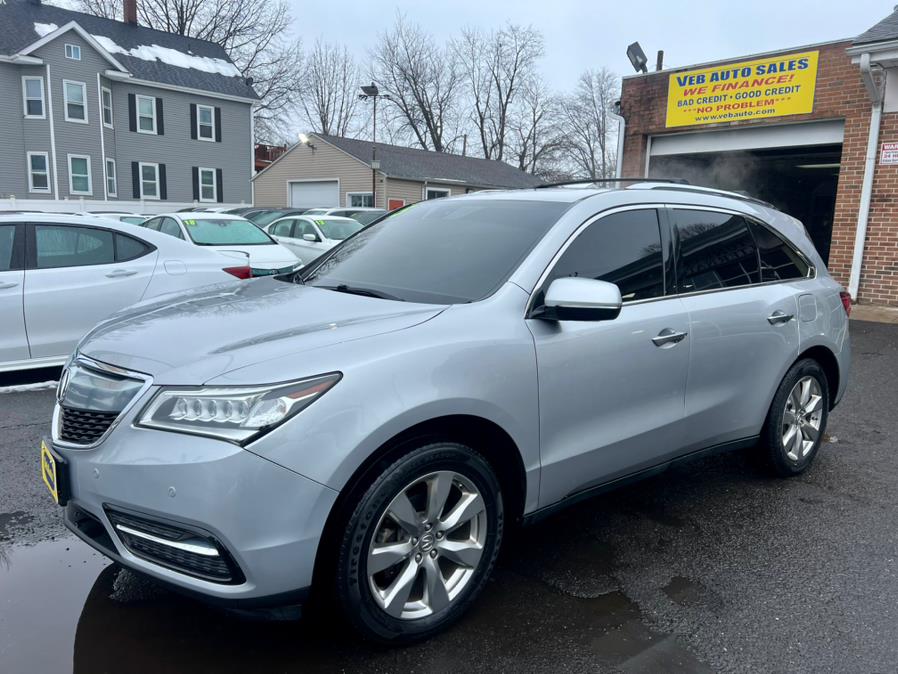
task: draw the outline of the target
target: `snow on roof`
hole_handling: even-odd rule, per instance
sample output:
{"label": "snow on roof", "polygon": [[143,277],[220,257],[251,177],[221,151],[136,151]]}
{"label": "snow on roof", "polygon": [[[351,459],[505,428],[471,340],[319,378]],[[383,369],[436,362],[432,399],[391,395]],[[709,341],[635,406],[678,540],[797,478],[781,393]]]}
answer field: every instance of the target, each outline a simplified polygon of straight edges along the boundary
{"label": "snow on roof", "polygon": [[59,28],[57,24],[53,23],[44,23],[34,22],[34,28],[35,32],[39,37],[43,37],[48,34],[54,32]]}
{"label": "snow on roof", "polygon": [[189,52],[185,53],[174,49],[157,45],[143,45],[130,49],[123,48],[110,38],[100,35],[91,35],[109,54],[122,54],[148,61],[160,61],[169,65],[184,68],[189,68],[209,73],[216,73],[230,77],[241,76],[240,70],[234,65],[222,59],[194,55]]}

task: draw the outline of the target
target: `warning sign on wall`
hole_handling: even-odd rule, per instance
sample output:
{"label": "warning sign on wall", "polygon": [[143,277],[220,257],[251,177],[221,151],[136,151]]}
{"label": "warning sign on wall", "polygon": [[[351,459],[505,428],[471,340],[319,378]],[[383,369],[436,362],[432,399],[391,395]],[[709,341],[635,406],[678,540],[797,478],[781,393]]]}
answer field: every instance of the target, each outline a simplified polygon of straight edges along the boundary
{"label": "warning sign on wall", "polygon": [[813,109],[819,51],[785,55],[682,72],[673,73],[669,76],[666,127],[675,127],[747,120],[810,113]]}
{"label": "warning sign on wall", "polygon": [[898,165],[898,143],[894,142],[883,142],[881,146],[880,165]]}

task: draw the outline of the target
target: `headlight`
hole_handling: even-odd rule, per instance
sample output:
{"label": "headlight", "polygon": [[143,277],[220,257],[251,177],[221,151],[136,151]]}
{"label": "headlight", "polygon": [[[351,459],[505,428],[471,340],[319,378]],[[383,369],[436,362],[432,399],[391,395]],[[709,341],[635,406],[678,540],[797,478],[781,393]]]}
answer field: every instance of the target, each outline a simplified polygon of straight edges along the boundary
{"label": "headlight", "polygon": [[241,387],[222,387],[190,389],[174,387],[161,389],[146,406],[140,416],[139,426],[203,435],[242,444],[272,429],[307,407],[337,383],[342,375],[338,372],[273,386]]}

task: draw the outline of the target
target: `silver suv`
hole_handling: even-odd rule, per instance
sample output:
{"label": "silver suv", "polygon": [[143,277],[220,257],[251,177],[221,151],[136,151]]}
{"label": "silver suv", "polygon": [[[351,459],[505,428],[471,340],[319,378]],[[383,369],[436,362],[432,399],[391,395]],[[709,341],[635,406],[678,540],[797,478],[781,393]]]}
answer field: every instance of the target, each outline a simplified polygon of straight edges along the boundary
{"label": "silver suv", "polygon": [[829,274],[800,223],[758,201],[699,188],[644,182],[617,189],[557,188],[485,193],[424,202],[393,213],[345,241],[299,273],[145,302],[98,325],[80,344],[61,380],[50,437],[41,449],[44,479],[65,509],[66,524],[85,541],[118,562],[183,590],[238,606],[305,603],[312,592],[335,598],[349,622],[370,639],[397,643],[424,638],[458,618],[482,591],[496,559],[506,523],[526,522],[597,491],[708,451],[750,447],[780,477],[804,472],[818,453],[829,412],[845,391],[849,365],[848,298]]}

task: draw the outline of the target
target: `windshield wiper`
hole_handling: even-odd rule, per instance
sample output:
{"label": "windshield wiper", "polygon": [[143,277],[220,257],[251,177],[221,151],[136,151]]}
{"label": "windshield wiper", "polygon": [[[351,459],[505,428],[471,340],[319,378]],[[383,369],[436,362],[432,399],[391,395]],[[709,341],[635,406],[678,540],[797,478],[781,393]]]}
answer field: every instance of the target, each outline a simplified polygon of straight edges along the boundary
{"label": "windshield wiper", "polygon": [[346,284],[340,284],[335,286],[314,286],[320,288],[344,293],[376,298],[397,301],[406,301],[401,298],[387,293],[367,288],[354,286],[350,286]]}

